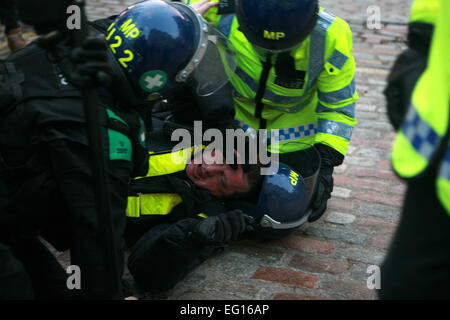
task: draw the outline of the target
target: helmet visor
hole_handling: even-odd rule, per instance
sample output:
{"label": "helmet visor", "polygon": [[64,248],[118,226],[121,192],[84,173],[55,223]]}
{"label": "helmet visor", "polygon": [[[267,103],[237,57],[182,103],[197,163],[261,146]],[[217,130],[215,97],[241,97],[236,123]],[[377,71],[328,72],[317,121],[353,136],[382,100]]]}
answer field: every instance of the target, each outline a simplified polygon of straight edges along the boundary
{"label": "helmet visor", "polygon": [[204,38],[200,45],[202,48],[201,56],[194,57],[194,63],[197,64],[194,70],[191,80],[193,81],[196,94],[200,96],[207,96],[213,94],[225,85],[231,78],[235,71],[237,63],[237,58],[235,49],[229,40],[217,30],[207,24],[208,32],[204,32]]}

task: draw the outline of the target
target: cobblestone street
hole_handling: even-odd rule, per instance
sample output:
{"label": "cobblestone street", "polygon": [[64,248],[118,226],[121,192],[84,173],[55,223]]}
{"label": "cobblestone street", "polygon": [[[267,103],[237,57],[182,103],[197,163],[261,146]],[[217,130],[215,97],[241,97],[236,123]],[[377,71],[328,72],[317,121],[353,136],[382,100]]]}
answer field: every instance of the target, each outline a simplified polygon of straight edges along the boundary
{"label": "cobblestone street", "polygon": [[[335,188],[325,215],[317,222],[303,226],[291,236],[277,242],[259,242],[251,240],[241,240],[221,254],[206,261],[163,298],[172,299],[376,299],[376,292],[367,288],[367,268],[371,265],[381,265],[397,225],[405,187],[395,176],[390,167],[390,151],[395,134],[386,116],[386,105],[383,93],[389,71],[397,56],[405,47],[409,9],[413,0],[320,0],[321,5],[331,12],[347,21],[353,31],[354,51],[357,66],[356,83],[360,99],[356,105],[357,122],[344,164],[335,170]],[[135,1],[125,0],[88,0],[87,11],[90,19],[101,18],[117,13]],[[373,30],[367,28],[367,20],[371,13],[367,9],[372,6],[378,6],[381,11],[381,29]],[[1,35],[0,56],[8,53],[3,35]],[[32,34],[27,32],[27,39],[32,39]]]}

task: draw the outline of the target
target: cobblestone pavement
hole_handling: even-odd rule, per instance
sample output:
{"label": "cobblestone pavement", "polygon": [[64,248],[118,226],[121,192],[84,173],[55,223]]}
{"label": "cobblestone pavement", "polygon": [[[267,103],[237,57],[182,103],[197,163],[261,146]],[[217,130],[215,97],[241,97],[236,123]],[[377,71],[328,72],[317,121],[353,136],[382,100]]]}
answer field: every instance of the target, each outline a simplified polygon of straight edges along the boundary
{"label": "cobblestone pavement", "polygon": [[[358,123],[354,131],[348,154],[343,164],[335,172],[335,188],[326,213],[319,221],[302,227],[292,235],[280,241],[263,243],[250,240],[241,240],[221,254],[206,261],[164,297],[170,299],[376,299],[376,293],[365,286],[368,277],[367,268],[371,265],[380,265],[385,255],[396,226],[405,189],[403,184],[395,177],[390,167],[390,150],[395,134],[387,119],[383,92],[389,70],[396,57],[405,47],[406,25],[412,0],[359,0],[355,1],[341,0],[322,0],[321,5],[349,22],[354,36],[354,54],[357,66],[356,82],[360,99],[356,107]],[[117,12],[135,1],[123,0],[89,0],[88,14],[91,19],[104,17]],[[367,17],[377,9],[381,10],[381,30],[371,30],[366,27]],[[2,42],[0,50],[7,50]]]}

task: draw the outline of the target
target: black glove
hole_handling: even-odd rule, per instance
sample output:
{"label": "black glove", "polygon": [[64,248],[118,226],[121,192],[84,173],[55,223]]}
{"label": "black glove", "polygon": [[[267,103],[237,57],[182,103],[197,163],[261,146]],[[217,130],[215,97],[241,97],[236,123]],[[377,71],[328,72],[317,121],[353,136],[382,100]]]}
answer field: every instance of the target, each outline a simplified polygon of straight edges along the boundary
{"label": "black glove", "polygon": [[190,235],[191,240],[198,244],[206,245],[224,246],[237,239],[247,228],[249,226],[254,223],[254,219],[250,216],[246,215],[240,210],[233,210],[228,212],[206,218],[195,225]]}
{"label": "black glove", "polygon": [[409,108],[413,91],[418,80],[427,66],[428,54],[433,32],[433,26],[430,24],[413,22],[409,24],[408,37],[408,46],[410,47],[400,54],[394,64],[387,79],[388,84],[384,91],[387,103],[387,114],[390,121],[395,130],[399,129],[403,123]]}
{"label": "black glove", "polygon": [[107,46],[105,39],[102,37],[88,37],[84,42],[82,46],[75,48],[71,54],[71,60],[75,65],[77,74],[80,78],[79,81],[83,83],[85,87],[108,86],[111,82],[111,76],[112,72],[108,63]]}
{"label": "black glove", "polygon": [[327,201],[331,196],[333,189],[333,179],[332,175],[333,171],[333,167],[322,167],[319,172],[316,190],[313,202],[312,203],[311,208],[313,211],[308,218],[308,222],[313,222],[317,220],[322,216],[325,211],[327,207]]}
{"label": "black glove", "polygon": [[327,202],[330,197],[333,190],[333,179],[332,174],[335,166],[342,164],[344,156],[337,151],[330,147],[326,145],[320,144],[316,144],[315,146],[321,156],[321,167],[318,176],[317,180],[317,184],[315,194],[311,205],[312,213],[308,218],[308,222],[313,222],[317,220],[322,216],[325,211],[327,207]]}
{"label": "black glove", "polygon": [[427,55],[412,49],[406,49],[397,59],[392,68],[388,78],[388,84],[383,93],[385,94],[387,105],[387,114],[390,121],[395,130],[399,129],[403,123],[409,108],[413,91],[418,80],[426,67],[427,61]]}

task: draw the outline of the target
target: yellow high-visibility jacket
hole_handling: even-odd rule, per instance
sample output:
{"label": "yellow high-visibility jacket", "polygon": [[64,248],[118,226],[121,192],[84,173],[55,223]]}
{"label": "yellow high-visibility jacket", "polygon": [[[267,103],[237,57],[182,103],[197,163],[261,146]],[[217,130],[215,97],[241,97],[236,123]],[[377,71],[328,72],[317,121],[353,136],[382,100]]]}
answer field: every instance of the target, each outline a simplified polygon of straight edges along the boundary
{"label": "yellow high-visibility jacket", "polygon": [[448,137],[450,118],[450,64],[448,60],[448,52],[450,52],[450,22],[448,18],[450,14],[450,1],[444,0],[440,2],[440,8],[435,27],[427,69],[419,80],[415,88],[407,117],[394,143],[392,154],[392,166],[399,176],[407,179],[416,177],[425,171],[440,148],[445,148],[445,154],[441,159],[437,159],[439,168],[436,183],[438,197],[446,210],[450,215],[450,141]]}
{"label": "yellow high-visibility jacket", "polygon": [[[305,74],[303,86],[296,88],[289,88],[276,84],[276,77],[274,66],[270,70],[263,99],[264,106],[261,117],[266,120],[269,142],[271,130],[279,137],[280,149],[271,151],[283,153],[298,150],[299,144],[287,143],[293,141],[300,141],[312,145],[316,143],[326,144],[345,156],[355,123],[355,103],[358,99],[355,84],[355,63],[352,53],[353,44],[351,30],[345,21],[332,15],[321,8],[316,26],[306,40],[290,52],[295,61],[295,69]],[[214,24],[230,41],[238,52],[238,64],[231,81],[234,88],[234,97],[236,116],[245,130],[254,131],[259,129],[259,118],[255,118],[255,99],[259,79],[263,68],[261,62],[264,58],[257,53],[242,32],[238,30],[238,21],[234,14],[217,15],[217,7],[213,7],[204,15],[205,19]],[[188,5],[200,0],[187,0]],[[278,55],[273,55],[272,66],[275,62]]]}
{"label": "yellow high-visibility jacket", "polygon": [[[141,216],[156,215],[168,215],[175,207],[183,202],[182,197],[174,190],[166,191],[164,187],[155,185],[155,181],[149,178],[168,175],[185,170],[187,161],[191,158],[192,153],[200,149],[194,147],[192,148],[179,151],[154,154],[150,154],[149,161],[149,169],[146,175],[142,177],[137,177],[131,184],[131,194],[128,198],[126,213],[127,217],[136,218]],[[159,187],[160,191],[156,191]],[[148,192],[145,190],[152,190]]]}
{"label": "yellow high-visibility jacket", "polygon": [[437,19],[440,2],[442,0],[415,0],[411,8],[410,17],[410,22],[417,22],[428,23],[434,25]]}

